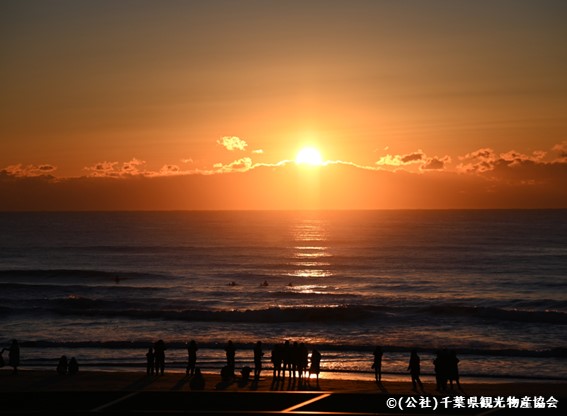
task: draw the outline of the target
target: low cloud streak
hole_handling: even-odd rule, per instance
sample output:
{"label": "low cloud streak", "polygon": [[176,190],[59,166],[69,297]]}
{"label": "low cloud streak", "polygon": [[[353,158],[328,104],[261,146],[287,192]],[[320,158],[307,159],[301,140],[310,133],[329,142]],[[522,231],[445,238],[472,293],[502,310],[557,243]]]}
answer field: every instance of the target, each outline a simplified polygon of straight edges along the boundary
{"label": "low cloud streak", "polygon": [[[457,157],[456,167],[449,156],[428,156],[421,150],[401,155],[389,155],[381,159],[387,163],[370,166],[340,160],[326,161],[322,166],[302,168],[289,159],[271,163],[257,163],[250,156],[217,163],[209,168],[187,169],[187,165],[165,164],[158,168],[150,168],[148,162],[135,158],[125,162],[111,161],[99,162],[85,168],[85,176],[72,178],[54,177],[56,167],[48,163],[35,165],[14,164],[0,170],[0,192],[4,197],[0,203],[0,210],[75,210],[222,209],[300,209],[321,208],[325,209],[442,208],[567,208],[567,156],[565,142],[545,151],[536,151],[526,154],[512,150],[500,153],[490,148],[482,148]],[[414,171],[406,170],[413,165]]]}

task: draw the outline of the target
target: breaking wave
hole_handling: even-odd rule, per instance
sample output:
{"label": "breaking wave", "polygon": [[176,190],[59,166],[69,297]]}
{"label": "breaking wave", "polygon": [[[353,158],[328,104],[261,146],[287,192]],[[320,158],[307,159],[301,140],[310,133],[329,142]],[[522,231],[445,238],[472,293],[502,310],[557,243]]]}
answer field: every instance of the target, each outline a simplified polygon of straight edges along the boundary
{"label": "breaking wave", "polygon": [[35,299],[0,309],[0,314],[34,313],[38,314],[55,313],[62,315],[78,315],[92,317],[114,317],[130,319],[171,320],[190,322],[276,323],[299,322],[326,323],[395,320],[405,320],[429,316],[433,318],[445,317],[498,322],[506,321],[563,325],[567,324],[567,313],[555,310],[544,311],[530,310],[517,310],[486,307],[474,307],[449,304],[431,305],[422,307],[414,306],[394,307],[390,306],[341,304],[321,306],[270,307],[257,309],[244,309],[216,310],[204,308],[187,308],[186,301],[160,301],[156,299],[138,298],[130,298],[126,300],[108,300],[71,295],[66,297],[53,299]]}

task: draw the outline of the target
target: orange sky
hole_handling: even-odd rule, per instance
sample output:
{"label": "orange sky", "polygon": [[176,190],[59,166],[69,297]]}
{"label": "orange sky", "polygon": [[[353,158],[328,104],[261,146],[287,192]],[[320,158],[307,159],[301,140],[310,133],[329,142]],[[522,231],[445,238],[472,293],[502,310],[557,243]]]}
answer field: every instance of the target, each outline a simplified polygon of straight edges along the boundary
{"label": "orange sky", "polygon": [[[249,209],[512,208],[567,207],[567,27],[564,23],[567,5],[564,1],[348,1],[39,1],[6,0],[0,3],[0,210],[57,209]],[[306,145],[317,146],[327,164],[316,168],[294,165],[297,152]]]}

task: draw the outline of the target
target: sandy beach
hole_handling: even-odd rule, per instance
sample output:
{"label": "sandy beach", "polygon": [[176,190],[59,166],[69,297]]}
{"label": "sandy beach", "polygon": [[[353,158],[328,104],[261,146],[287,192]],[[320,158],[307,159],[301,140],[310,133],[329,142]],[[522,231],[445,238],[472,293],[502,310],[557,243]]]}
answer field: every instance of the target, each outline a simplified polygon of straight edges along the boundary
{"label": "sandy beach", "polygon": [[[536,399],[546,412],[558,414],[567,396],[567,382],[462,383],[462,391],[452,390],[441,393],[435,392],[434,384],[424,382],[424,392],[413,392],[409,381],[385,381],[380,385],[371,381],[323,378],[318,385],[313,378],[310,383],[299,386],[286,380],[282,383],[273,383],[272,377],[262,377],[258,383],[237,379],[227,384],[221,383],[220,375],[205,373],[205,390],[192,392],[189,383],[190,378],[183,373],[167,373],[162,376],[148,376],[141,372],[84,371],[74,375],[61,376],[54,371],[21,370],[16,376],[3,369],[0,373],[0,400],[3,414],[18,415],[43,414],[90,414],[94,413],[117,414],[144,414],[175,415],[181,413],[219,415],[324,414],[360,415],[417,414],[465,414],[470,415],[499,414],[513,414],[519,410],[524,414],[541,413],[542,409],[536,408]],[[495,406],[496,400],[501,400],[501,407]],[[521,408],[519,403],[527,403],[527,408]],[[509,405],[511,399],[518,405]]]}
{"label": "sandy beach", "polygon": [[[189,378],[182,372],[167,373],[162,376],[147,376],[142,372],[83,371],[73,376],[60,376],[53,370],[20,370],[17,376],[12,375],[10,370],[1,370],[0,375],[0,390],[6,392],[69,391],[190,391]],[[262,391],[315,391],[381,393],[388,394],[413,395],[411,383],[408,376],[408,381],[384,381],[381,386],[371,381],[327,378],[321,378],[318,387],[313,377],[308,385],[299,386],[289,383],[288,379],[274,386],[271,376],[263,374],[259,383],[243,383],[239,378],[227,385],[221,385],[220,374],[205,373],[205,391],[216,391],[220,390],[237,392]],[[454,395],[461,394],[470,395],[532,396],[536,395],[549,396],[567,396],[567,383],[556,381],[524,381],[510,382],[506,381],[486,383],[478,382],[469,382],[465,380],[461,382],[462,390],[448,390],[447,394]],[[427,394],[438,394],[433,383],[424,382],[424,389]]]}

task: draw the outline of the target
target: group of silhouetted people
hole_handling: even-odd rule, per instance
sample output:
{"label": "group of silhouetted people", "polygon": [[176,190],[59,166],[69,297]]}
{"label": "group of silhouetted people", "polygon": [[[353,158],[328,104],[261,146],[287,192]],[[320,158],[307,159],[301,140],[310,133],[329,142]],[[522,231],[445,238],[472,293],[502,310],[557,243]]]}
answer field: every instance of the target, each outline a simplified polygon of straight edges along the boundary
{"label": "group of silhouetted people", "polygon": [[452,389],[454,381],[458,389],[461,389],[459,378],[459,372],[458,365],[459,361],[454,350],[449,350],[445,349],[437,352],[436,358],[433,361],[436,380],[436,390],[441,392],[446,390],[449,382]]}
{"label": "group of silhouetted people", "polygon": [[[273,366],[273,383],[278,383],[287,377],[291,380],[308,381],[312,375],[316,375],[317,385],[319,381],[321,354],[317,349],[313,349],[310,355],[305,343],[287,341],[275,344],[271,352],[271,362]],[[445,392],[449,382],[452,389],[455,381],[457,388],[461,389],[459,378],[458,359],[454,350],[440,350],[433,362],[436,380],[436,390]],[[151,347],[146,355],[147,359],[147,375],[153,375],[163,374],[165,366],[165,343],[160,339]],[[196,341],[192,340],[187,345],[187,351],[188,357],[186,375],[191,377],[190,383],[195,390],[204,388],[204,379],[199,367],[196,366],[198,347]],[[223,383],[227,384],[235,380],[236,354],[236,348],[233,342],[229,340],[224,349],[226,356],[226,363],[221,370],[221,378]],[[416,350],[411,350],[407,371],[410,373],[413,391],[423,391],[423,385],[420,378],[421,374],[421,360]],[[253,348],[253,381],[257,382],[260,378],[264,354],[262,341],[258,341]],[[376,346],[373,352],[374,357],[372,366],[377,384],[381,383],[383,351],[382,347]],[[245,383],[249,380],[252,370],[249,366],[244,366],[241,371],[241,382]]]}
{"label": "group of silhouetted people", "polygon": [[287,372],[290,379],[299,379],[300,383],[304,378],[309,379],[312,374],[316,374],[317,384],[319,379],[321,355],[317,349],[313,349],[311,356],[311,362],[309,366],[309,351],[304,343],[293,342],[293,344],[287,340],[283,343],[275,344],[272,350],[271,361],[273,365],[273,380],[277,381],[285,379]]}
{"label": "group of silhouetted people", "polygon": [[[458,364],[459,360],[454,350],[449,350],[445,349],[437,352],[436,357],[433,361],[436,383],[436,390],[442,392],[447,390],[447,384],[450,383],[451,390],[453,387],[453,382],[455,382],[458,389],[462,390],[460,385]],[[420,377],[420,359],[416,351],[412,349],[408,369],[410,372],[413,390],[417,392],[418,388],[423,392],[423,386]]]}
{"label": "group of silhouetted people", "polygon": [[78,373],[79,369],[78,362],[74,356],[69,361],[66,355],[62,355],[59,360],[57,365],[56,370],[59,375],[73,375]]}
{"label": "group of silhouetted people", "polygon": [[[273,380],[277,381],[285,379],[287,373],[290,379],[302,381],[309,378],[312,374],[316,376],[318,385],[319,381],[321,354],[317,349],[313,349],[310,356],[307,348],[304,343],[286,341],[273,346],[271,357],[271,361],[273,365]],[[163,340],[159,340],[151,346],[146,354],[147,375],[163,375],[165,367],[165,344]],[[186,375],[191,377],[190,384],[195,384],[190,388],[199,389],[204,388],[204,379],[200,369],[197,365],[197,355],[198,347],[196,341],[192,340],[187,343],[187,362]],[[253,348],[253,356],[254,368],[245,365],[241,371],[241,382],[247,382],[253,372],[253,381],[257,383],[260,379],[264,354],[262,341],[258,341]],[[222,382],[227,384],[235,380],[236,356],[236,347],[230,339],[225,346],[226,364],[222,368],[220,373]]]}
{"label": "group of silhouetted people", "polygon": [[[165,356],[166,346],[164,341],[160,339],[152,345],[154,346],[149,348],[146,354],[146,371],[148,376],[153,375],[163,375],[165,371]],[[196,367],[198,346],[195,341],[191,340],[187,346],[188,358],[188,362],[185,374],[191,377],[189,384],[192,390],[200,390],[204,389],[205,381],[200,369],[201,368]]]}
{"label": "group of silhouetted people", "polygon": [[[13,368],[13,374],[17,374],[20,363],[20,347],[18,341],[14,339],[9,347],[0,350],[0,367],[5,366],[3,355],[4,351],[8,351],[8,365]],[[56,367],[57,374],[64,375],[70,374],[71,375],[78,373],[79,369],[78,363],[75,357],[73,357],[68,361],[66,354],[60,357],[60,358]]]}
{"label": "group of silhouetted people", "polygon": [[[436,383],[436,390],[440,392],[446,391],[448,382],[450,383],[451,388],[453,388],[453,382],[455,382],[458,389],[462,390],[460,385],[458,365],[459,361],[454,350],[442,350],[437,352],[436,358],[433,361]],[[418,389],[424,392],[422,383],[420,379],[421,368],[420,367],[420,359],[416,350],[412,350],[411,353],[408,369],[411,376],[413,390],[417,392]]]}
{"label": "group of silhouetted people", "polygon": [[[274,344],[271,354],[271,361],[273,365],[273,380],[277,381],[285,379],[287,373],[290,379],[298,379],[301,381],[313,374],[319,379],[321,355],[315,348],[311,354],[311,364],[309,367],[309,353],[305,344],[296,342],[292,344],[288,339],[283,343]],[[232,341],[229,340],[225,348],[227,364],[221,371],[221,378],[225,381],[235,377],[235,356],[236,350]],[[262,362],[264,355],[262,342],[258,341],[255,345],[253,350],[254,362],[254,381],[259,381],[263,366]],[[247,380],[252,370],[247,365],[241,371],[242,379]]]}
{"label": "group of silhouetted people", "polygon": [[[290,380],[308,381],[311,375],[315,375],[318,383],[320,370],[321,354],[317,349],[313,349],[310,356],[306,344],[287,341],[275,344],[271,352],[271,362],[273,366],[273,382],[276,383],[284,380],[288,376]],[[440,392],[446,391],[449,384],[452,389],[454,384],[461,390],[458,367],[459,361],[454,350],[443,349],[438,351],[433,362],[436,381],[436,390]],[[163,375],[165,368],[165,354],[166,346],[164,341],[160,339],[149,348],[146,354],[148,375]],[[191,389],[196,390],[204,389],[205,381],[200,369],[196,366],[198,346],[192,339],[187,345],[188,358],[186,371],[186,375],[191,377],[190,382]],[[236,348],[231,340],[225,345],[226,363],[221,370],[221,379],[225,382],[230,382],[235,379]],[[421,360],[416,350],[411,350],[408,368],[411,378],[413,391],[423,391],[423,386],[420,379],[421,373]],[[3,356],[4,351],[9,351],[8,365],[13,367],[13,373],[17,375],[17,370],[20,363],[20,348],[17,340],[13,340],[9,348],[3,348],[0,352],[0,368],[5,364]],[[75,374],[80,370],[77,360],[73,356],[69,361],[64,354],[59,360],[56,370],[59,375]],[[262,342],[258,340],[253,349],[253,360],[254,364],[253,377],[256,383],[260,378],[264,354]],[[374,358],[372,366],[377,384],[381,383],[383,350],[381,346],[376,346],[373,352]],[[241,379],[247,382],[253,369],[248,366],[244,366],[241,372]]]}
{"label": "group of silhouetted people", "polygon": [[[459,360],[454,350],[445,350],[437,351],[436,357],[433,361],[434,369],[436,380],[436,391],[445,391],[449,382],[452,389],[454,381],[456,384],[457,388],[461,389],[459,378],[459,373],[458,366]],[[417,392],[420,391],[424,392],[422,383],[420,378],[421,374],[421,360],[415,349],[411,351],[409,362],[407,369],[411,375],[412,389]],[[374,369],[376,382],[381,384],[382,365],[383,349],[378,345],[373,352],[374,358],[372,369]]]}
{"label": "group of silhouetted people", "polygon": [[161,339],[154,343],[153,347],[149,348],[146,354],[146,361],[147,365],[146,367],[148,375],[163,375],[165,370],[165,353],[166,347],[164,341]]}

